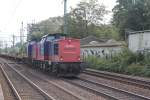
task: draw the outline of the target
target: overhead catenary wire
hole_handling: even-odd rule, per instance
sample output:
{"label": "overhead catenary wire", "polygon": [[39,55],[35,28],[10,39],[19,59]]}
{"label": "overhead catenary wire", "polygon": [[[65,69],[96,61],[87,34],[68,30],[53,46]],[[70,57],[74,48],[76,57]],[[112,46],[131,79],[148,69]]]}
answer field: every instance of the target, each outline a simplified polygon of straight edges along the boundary
{"label": "overhead catenary wire", "polygon": [[8,21],[4,27],[4,31],[6,29],[13,18],[16,13],[18,8],[23,0],[19,0],[14,9],[8,20]]}

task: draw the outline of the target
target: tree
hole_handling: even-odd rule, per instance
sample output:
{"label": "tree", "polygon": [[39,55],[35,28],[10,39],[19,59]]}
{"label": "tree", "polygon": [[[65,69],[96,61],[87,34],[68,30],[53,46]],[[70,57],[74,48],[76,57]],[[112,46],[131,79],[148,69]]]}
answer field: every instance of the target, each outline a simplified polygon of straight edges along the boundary
{"label": "tree", "polygon": [[[70,12],[67,15],[67,19],[68,23],[67,26],[68,32],[70,37],[81,38],[85,37],[89,35],[92,35],[100,37],[113,38],[118,39],[118,31],[114,26],[110,25],[104,25],[102,24],[104,16],[108,13],[110,12],[108,11],[107,11],[104,5],[100,4],[99,4],[98,0],[85,0],[77,4],[77,8],[72,8]],[[60,32],[60,33],[63,32],[63,17],[53,17],[43,21],[36,24],[31,24],[29,25],[29,29],[28,40],[40,40],[40,39],[43,35],[55,33]]]}
{"label": "tree", "polygon": [[31,40],[40,41],[42,36],[44,35],[42,32],[38,31],[34,31],[30,34],[28,34],[28,40]]}
{"label": "tree", "polygon": [[31,40],[38,40],[39,41],[43,35],[56,33],[60,32],[58,33],[62,32],[61,29],[61,27],[63,23],[63,18],[61,17],[52,17],[48,19],[35,24],[29,24],[28,27],[28,38],[26,39]]}
{"label": "tree", "polygon": [[145,30],[150,29],[150,18],[149,20],[150,16],[150,0],[135,0],[135,2],[132,1],[134,0],[117,0],[117,4],[114,8],[113,11],[114,14],[113,19],[113,24],[117,27],[118,27],[121,34],[121,37],[124,38],[125,38],[125,30],[128,29],[137,31],[141,30]]}
{"label": "tree", "polygon": [[99,4],[98,0],[87,0],[86,2],[84,1],[80,2],[77,6],[77,8],[73,9],[72,13],[75,18],[78,19],[78,18],[86,21],[89,26],[89,24],[93,24],[98,25],[102,23],[100,22],[104,20],[103,19],[104,15],[108,13],[108,10],[107,12],[106,8],[103,4]]}
{"label": "tree", "polygon": [[[108,13],[108,11],[106,9],[104,5],[98,3],[98,0],[85,0],[87,1],[83,1],[78,4],[77,3],[77,7],[73,9],[73,7],[70,13],[68,15],[68,30],[71,36],[81,38],[91,34],[91,33],[88,32],[94,32],[95,27],[100,25],[103,20],[104,15]],[[89,29],[90,26],[90,31]],[[91,31],[92,30],[94,31]]]}
{"label": "tree", "polygon": [[111,25],[104,25],[106,24],[96,27],[95,32],[96,30],[95,35],[95,36],[99,37],[108,38],[112,38],[118,40],[120,39],[120,34],[119,36],[118,28],[117,28],[114,26],[110,24]]}

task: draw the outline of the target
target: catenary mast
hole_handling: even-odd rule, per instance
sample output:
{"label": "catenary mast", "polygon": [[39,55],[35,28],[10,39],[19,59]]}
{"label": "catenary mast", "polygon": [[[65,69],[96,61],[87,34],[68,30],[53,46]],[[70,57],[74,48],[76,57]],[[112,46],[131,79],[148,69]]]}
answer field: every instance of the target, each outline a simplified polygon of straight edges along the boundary
{"label": "catenary mast", "polygon": [[64,34],[67,34],[67,0],[64,0]]}

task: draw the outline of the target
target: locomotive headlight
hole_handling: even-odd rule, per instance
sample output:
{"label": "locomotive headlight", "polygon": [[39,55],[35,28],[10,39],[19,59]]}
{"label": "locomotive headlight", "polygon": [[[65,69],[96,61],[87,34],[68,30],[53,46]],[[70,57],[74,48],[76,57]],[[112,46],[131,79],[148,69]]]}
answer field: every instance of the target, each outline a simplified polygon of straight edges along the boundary
{"label": "locomotive headlight", "polygon": [[71,42],[71,40],[68,41]]}
{"label": "locomotive headlight", "polygon": [[71,42],[70,38],[68,41],[69,45]]}
{"label": "locomotive headlight", "polygon": [[80,57],[80,55],[77,59],[80,61],[81,60]]}
{"label": "locomotive headlight", "polygon": [[78,58],[79,61],[82,59]]}
{"label": "locomotive headlight", "polygon": [[63,57],[61,55],[60,60],[63,61]]}

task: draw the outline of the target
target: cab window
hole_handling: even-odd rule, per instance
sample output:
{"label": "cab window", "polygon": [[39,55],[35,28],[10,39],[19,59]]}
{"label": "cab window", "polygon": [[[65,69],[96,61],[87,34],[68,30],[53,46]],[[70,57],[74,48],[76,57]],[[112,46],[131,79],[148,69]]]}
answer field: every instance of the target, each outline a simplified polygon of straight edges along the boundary
{"label": "cab window", "polygon": [[58,55],[58,44],[54,44],[54,55]]}
{"label": "cab window", "polygon": [[46,40],[47,41],[52,41],[54,38],[54,36],[48,36]]}

